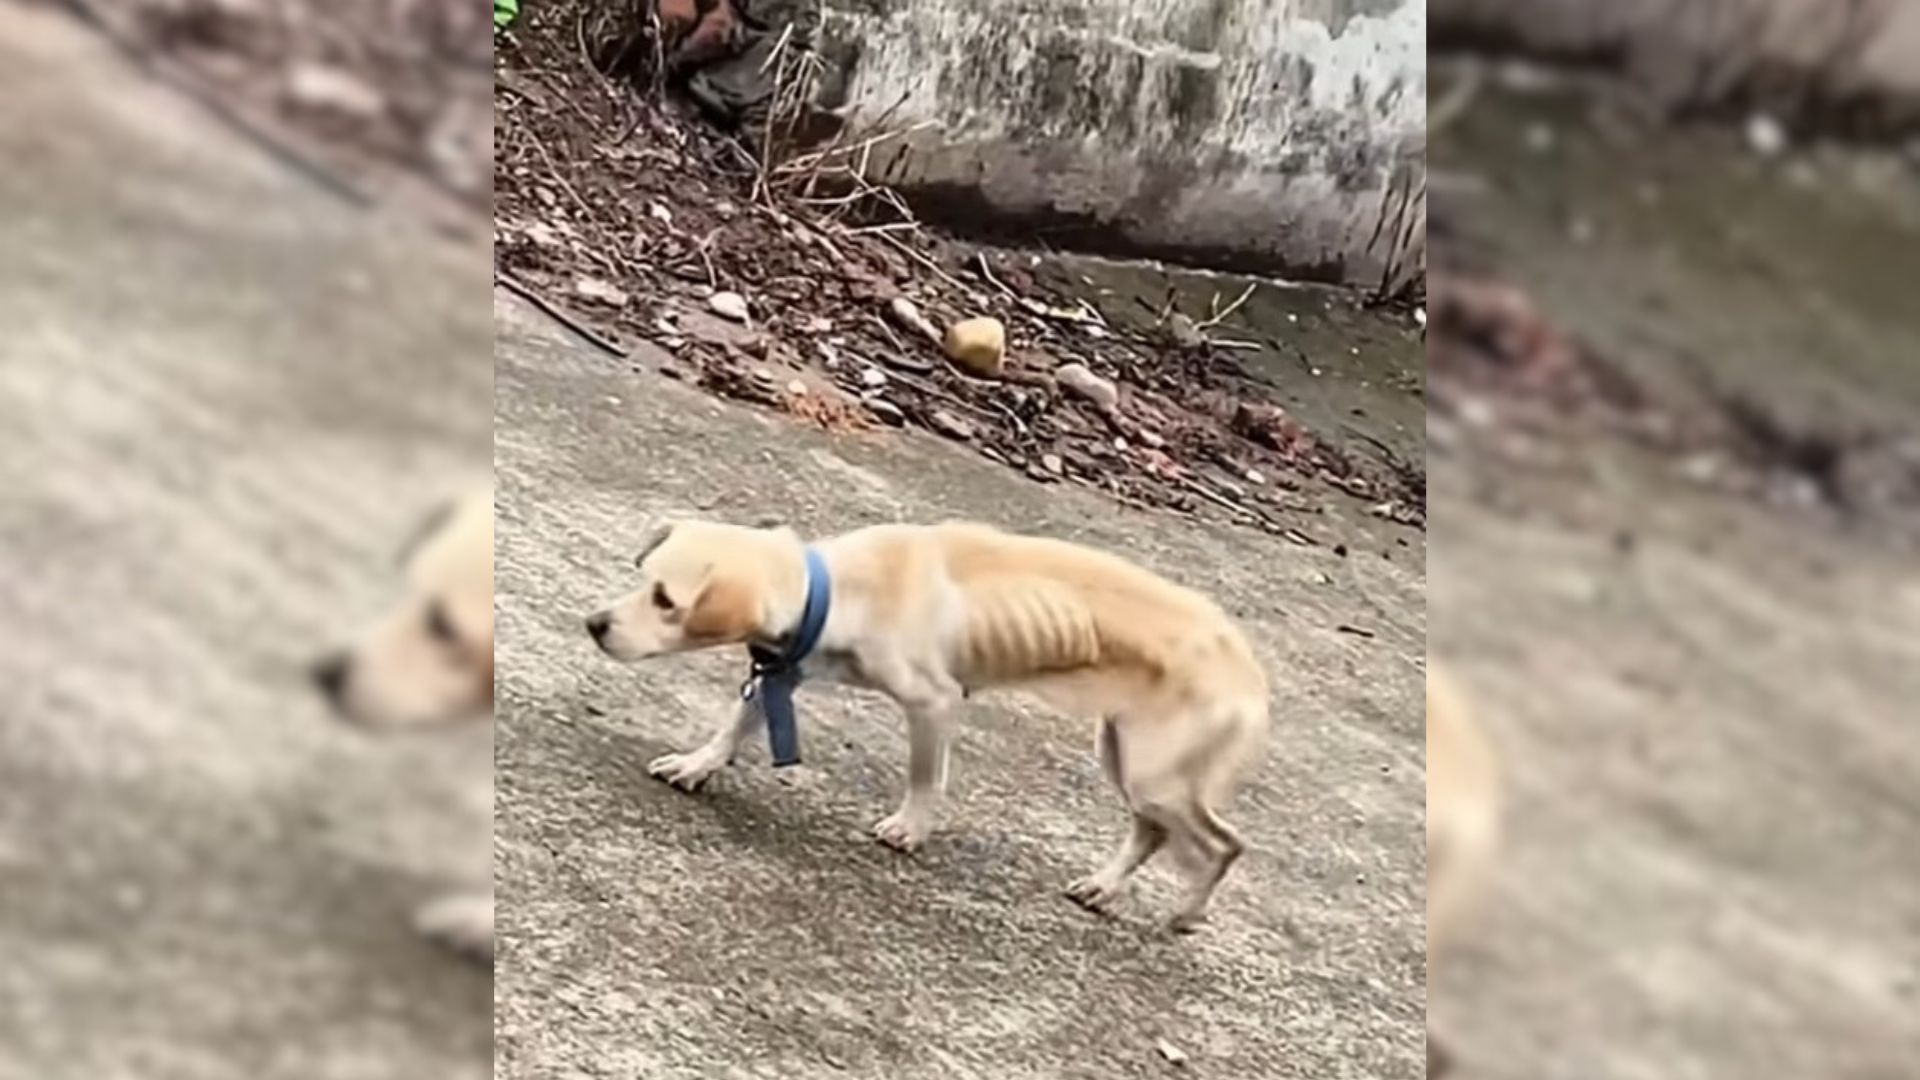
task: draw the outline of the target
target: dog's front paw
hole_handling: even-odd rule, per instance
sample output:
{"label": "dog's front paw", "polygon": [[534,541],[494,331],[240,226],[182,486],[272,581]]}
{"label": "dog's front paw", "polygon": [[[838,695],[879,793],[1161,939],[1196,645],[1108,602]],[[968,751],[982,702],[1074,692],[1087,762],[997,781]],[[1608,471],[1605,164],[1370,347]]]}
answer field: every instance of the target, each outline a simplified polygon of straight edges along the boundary
{"label": "dog's front paw", "polygon": [[923,844],[931,829],[924,819],[901,812],[897,812],[875,824],[872,835],[881,843],[900,852],[913,852]]}
{"label": "dog's front paw", "polygon": [[458,896],[441,899],[419,910],[413,919],[416,931],[433,941],[478,962],[490,962],[493,957],[494,910],[491,897]]}
{"label": "dog's front paw", "polygon": [[650,776],[661,780],[680,790],[691,793],[699,790],[724,762],[714,762],[710,756],[698,751],[687,753],[670,753],[656,758],[648,764],[647,769]]}

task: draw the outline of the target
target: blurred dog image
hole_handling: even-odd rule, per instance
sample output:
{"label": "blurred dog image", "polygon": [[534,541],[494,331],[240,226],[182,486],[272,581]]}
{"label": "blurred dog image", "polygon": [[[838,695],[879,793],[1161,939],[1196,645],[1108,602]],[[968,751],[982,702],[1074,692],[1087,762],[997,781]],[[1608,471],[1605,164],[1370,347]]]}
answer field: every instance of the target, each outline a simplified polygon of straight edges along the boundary
{"label": "blurred dog image", "polygon": [[321,661],[314,669],[315,681],[344,719],[374,729],[416,727],[470,718],[490,710],[493,701],[492,494],[480,492],[433,514],[404,554],[406,578],[404,597],[352,646]]}
{"label": "blurred dog image", "polygon": [[[1499,788],[1495,754],[1449,677],[1437,666],[1429,669],[1427,688],[1427,805],[1428,893],[1427,952],[1430,974],[1453,938],[1462,917],[1485,884],[1497,839]],[[1435,1036],[1430,1021],[1428,1039],[1429,1077],[1436,1077],[1449,1070],[1451,1057],[1443,1040]]]}
{"label": "blurred dog image", "polygon": [[[804,674],[885,692],[905,708],[910,745],[909,784],[899,810],[874,827],[880,842],[910,851],[927,839],[947,781],[953,712],[969,693],[993,687],[1028,691],[1071,714],[1097,716],[1099,760],[1131,810],[1131,831],[1107,863],[1066,890],[1077,903],[1098,911],[1117,897],[1134,871],[1168,843],[1184,865],[1188,889],[1169,926],[1178,932],[1197,928],[1220,881],[1244,850],[1243,841],[1218,813],[1266,745],[1269,684],[1245,635],[1214,602],[1118,557],[1064,541],[1014,535],[978,524],[948,523],[933,526],[885,525],[834,536],[813,547],[832,578],[832,599],[816,649],[800,661]],[[605,654],[624,661],[729,645],[779,645],[796,635],[809,594],[808,548],[793,531],[680,521],[653,530],[639,555],[640,589],[587,619],[588,631]],[[677,787],[692,791],[732,760],[739,745],[766,722],[755,696],[696,750],[657,758],[648,770]]]}
{"label": "blurred dog image", "polygon": [[[473,493],[431,516],[402,556],[407,566],[403,596],[353,644],[314,665],[313,679],[338,715],[350,723],[375,731],[410,729],[489,717],[493,706],[493,507],[491,490]],[[492,956],[493,902],[490,894],[448,897],[421,910],[415,922],[422,933],[476,958]]]}

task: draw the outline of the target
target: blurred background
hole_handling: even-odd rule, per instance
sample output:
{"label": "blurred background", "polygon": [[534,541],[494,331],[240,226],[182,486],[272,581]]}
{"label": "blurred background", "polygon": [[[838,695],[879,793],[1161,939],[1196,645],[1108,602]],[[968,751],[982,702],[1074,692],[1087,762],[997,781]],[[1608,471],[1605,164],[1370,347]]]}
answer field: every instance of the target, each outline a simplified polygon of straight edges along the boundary
{"label": "blurred background", "polygon": [[491,755],[486,726],[382,742],[330,718],[304,681],[306,663],[376,614],[397,588],[396,551],[434,503],[490,472],[491,362],[484,186],[488,30],[459,3],[282,4],[266,0],[0,5],[0,513],[0,1078],[480,1077],[490,1073],[490,976],[417,938],[407,924],[419,904],[488,875]]}
{"label": "blurred background", "polygon": [[1430,973],[1430,1017],[1454,1037],[1460,1076],[1500,1078],[1910,1077],[1920,1056],[1920,579],[1920,308],[1920,4],[1763,0],[1619,3],[1434,1],[1429,440],[1431,475],[1431,652],[1456,670],[1503,756],[1510,801],[1497,879],[1460,954]]}

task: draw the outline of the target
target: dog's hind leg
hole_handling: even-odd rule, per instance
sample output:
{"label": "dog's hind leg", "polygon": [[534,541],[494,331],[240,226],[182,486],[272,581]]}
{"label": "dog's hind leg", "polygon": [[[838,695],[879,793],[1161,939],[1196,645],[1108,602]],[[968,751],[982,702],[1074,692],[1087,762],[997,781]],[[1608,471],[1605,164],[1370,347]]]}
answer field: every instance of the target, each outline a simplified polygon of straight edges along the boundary
{"label": "dog's hind leg", "polygon": [[1140,814],[1133,814],[1130,832],[1110,859],[1092,874],[1071,883],[1066,890],[1067,897],[1089,910],[1101,910],[1117,898],[1128,878],[1163,846],[1167,837],[1167,830],[1151,818]]}
{"label": "dog's hind leg", "polygon": [[[1109,860],[1093,873],[1070,884],[1064,892],[1069,898],[1090,910],[1101,910],[1117,898],[1129,877],[1161,848],[1167,839],[1166,829],[1151,818],[1133,812],[1129,833]],[[1112,783],[1125,795],[1118,734],[1111,721],[1102,719],[1098,732],[1098,748],[1103,771]]]}
{"label": "dog's hind leg", "polygon": [[[1152,829],[1163,843],[1171,843],[1184,866],[1188,888],[1168,927],[1177,932],[1190,932],[1205,921],[1210,900],[1220,881],[1245,850],[1245,843],[1208,803],[1220,794],[1236,764],[1221,754],[1234,752],[1233,739],[1196,742],[1168,736],[1176,732],[1193,730],[1189,725],[1170,724],[1160,719],[1115,715],[1102,730],[1102,760],[1110,776],[1115,778],[1135,817],[1135,832],[1113,861],[1088,880],[1097,885],[1105,884],[1102,873],[1124,868],[1123,879],[1161,845],[1136,848],[1134,841]],[[1129,867],[1123,859],[1139,856]]]}
{"label": "dog's hind leg", "polygon": [[1198,865],[1191,870],[1187,893],[1169,923],[1169,928],[1178,933],[1192,932],[1205,922],[1210,901],[1220,881],[1245,851],[1245,845],[1237,832],[1201,801],[1197,790],[1191,792],[1187,805],[1179,815],[1193,842],[1189,849],[1197,858]]}
{"label": "dog's hind leg", "polygon": [[1175,933],[1190,933],[1205,922],[1210,901],[1222,878],[1245,851],[1245,844],[1233,829],[1201,801],[1195,788],[1169,782],[1153,781],[1130,784],[1136,821],[1151,822],[1172,845],[1188,885],[1178,908],[1167,924]]}

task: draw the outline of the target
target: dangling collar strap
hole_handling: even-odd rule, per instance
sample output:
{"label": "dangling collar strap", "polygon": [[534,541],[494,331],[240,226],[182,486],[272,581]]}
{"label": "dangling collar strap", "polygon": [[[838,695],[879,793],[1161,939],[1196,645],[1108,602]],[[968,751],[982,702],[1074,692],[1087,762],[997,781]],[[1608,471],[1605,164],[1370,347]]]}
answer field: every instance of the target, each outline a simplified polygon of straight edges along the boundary
{"label": "dangling collar strap", "polygon": [[791,638],[781,647],[750,645],[752,669],[742,688],[743,699],[757,698],[765,715],[773,764],[779,768],[800,762],[793,694],[802,679],[800,665],[816,648],[823,633],[831,603],[832,582],[824,559],[812,546],[806,547],[807,589],[801,621]]}

